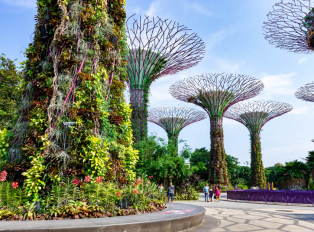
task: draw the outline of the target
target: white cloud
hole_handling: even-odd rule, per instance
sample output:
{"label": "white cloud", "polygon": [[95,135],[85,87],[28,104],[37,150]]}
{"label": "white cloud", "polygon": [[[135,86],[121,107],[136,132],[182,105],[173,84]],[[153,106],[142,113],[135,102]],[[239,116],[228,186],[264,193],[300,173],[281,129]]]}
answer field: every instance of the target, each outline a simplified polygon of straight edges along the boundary
{"label": "white cloud", "polygon": [[298,61],[298,64],[302,64],[306,63],[309,59],[308,57],[304,58],[303,58]]}
{"label": "white cloud", "polygon": [[309,112],[309,107],[305,106],[301,107],[294,108],[291,112],[288,113],[291,114],[299,115],[301,114],[305,114]]}
{"label": "white cloud", "polygon": [[183,4],[186,5],[184,6],[190,10],[193,10],[198,13],[201,14],[209,16],[213,16],[213,13],[204,7],[203,5],[195,3],[192,4],[188,3]]}
{"label": "white cloud", "polygon": [[285,95],[294,94],[295,90],[292,87],[293,84],[292,77],[296,75],[296,73],[289,73],[291,74],[283,75],[285,74],[278,75],[274,75],[272,76],[268,75],[264,77],[261,79],[263,82],[265,87],[264,90],[264,95],[270,96],[275,95]]}
{"label": "white cloud", "polygon": [[225,29],[218,31],[212,34],[208,40],[206,42],[206,48],[209,50],[214,47],[217,43],[222,42],[222,40],[226,38],[228,34],[229,33],[225,33],[226,29]]}
{"label": "white cloud", "polygon": [[1,1],[9,5],[12,5],[26,7],[32,7],[30,8],[36,7],[36,0],[0,0]]}
{"label": "white cloud", "polygon": [[149,16],[150,17],[158,16],[156,14],[156,13],[159,7],[160,3],[160,1],[155,1],[157,2],[152,2],[150,5],[149,9],[146,11],[145,15]]}
{"label": "white cloud", "polygon": [[224,59],[220,57],[218,57],[213,58],[214,63],[220,68],[218,69],[225,73],[239,73],[239,68],[244,64],[243,60],[241,63],[232,63],[232,61],[225,59]]}

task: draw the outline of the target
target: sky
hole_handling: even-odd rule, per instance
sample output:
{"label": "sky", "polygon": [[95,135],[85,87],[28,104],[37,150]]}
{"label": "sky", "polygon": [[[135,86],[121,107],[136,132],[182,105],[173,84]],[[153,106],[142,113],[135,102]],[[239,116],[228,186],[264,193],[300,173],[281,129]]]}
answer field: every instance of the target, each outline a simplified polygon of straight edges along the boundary
{"label": "sky", "polygon": [[[172,20],[184,25],[196,32],[203,40],[206,46],[206,53],[204,59],[196,66],[175,75],[163,76],[151,85],[150,107],[181,106],[202,110],[200,107],[174,99],[169,93],[169,87],[178,80],[207,73],[234,73],[245,74],[262,80],[265,86],[264,91],[258,96],[250,100],[271,100],[289,103],[294,107],[293,111],[270,121],[264,126],[261,135],[263,162],[265,167],[271,166],[277,163],[284,163],[298,159],[302,161],[307,155],[309,151],[314,150],[314,143],[310,141],[314,138],[314,102],[305,102],[296,98],[294,94],[298,88],[314,80],[311,70],[311,64],[314,60],[314,55],[308,54],[297,54],[276,48],[268,43],[264,38],[262,26],[267,19],[266,15],[279,0],[243,0],[239,1],[229,0],[221,1],[209,0],[126,0],[127,17],[136,13],[136,17],[142,15]],[[23,53],[31,41],[35,23],[34,18],[36,11],[36,0],[0,0],[0,20],[1,24],[0,51],[12,59],[18,58],[18,62],[25,59]],[[250,159],[250,140],[248,128],[237,122],[229,119],[224,119],[224,125],[225,147],[226,153],[235,157],[243,164]],[[209,118],[202,121],[189,125],[181,131],[179,138],[185,140],[193,149],[205,147],[210,149],[210,131]],[[166,132],[158,126],[149,122],[149,133],[156,133],[160,136],[166,138]]]}

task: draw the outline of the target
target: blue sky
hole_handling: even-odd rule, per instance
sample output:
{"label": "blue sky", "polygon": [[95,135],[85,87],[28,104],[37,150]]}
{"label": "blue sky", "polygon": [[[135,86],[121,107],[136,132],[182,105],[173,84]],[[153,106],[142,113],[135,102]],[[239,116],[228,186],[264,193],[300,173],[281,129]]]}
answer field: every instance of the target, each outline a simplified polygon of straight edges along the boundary
{"label": "blue sky", "polygon": [[[262,94],[251,100],[273,100],[285,102],[290,104],[295,108],[292,112],[274,119],[265,125],[261,134],[263,160],[265,168],[279,162],[283,163],[297,159],[302,160],[310,150],[314,150],[314,145],[311,141],[314,137],[314,103],[304,102],[295,98],[294,93],[301,86],[314,80],[311,71],[311,64],[314,60],[314,55],[306,54],[297,54],[278,49],[268,43],[264,38],[262,29],[263,21],[267,20],[266,15],[279,0],[243,0],[239,1],[229,0],[222,1],[212,0],[127,0],[127,15],[130,16],[135,13],[139,15],[159,16],[164,19],[173,20],[190,28],[204,40],[206,45],[206,55],[202,62],[197,66],[176,75],[163,77],[152,84],[151,88],[150,107],[169,106],[184,106],[194,108],[199,108],[191,104],[184,103],[172,98],[168,92],[169,88],[174,82],[183,78],[206,73],[235,73],[246,74],[264,81],[265,88]],[[1,24],[0,53],[4,53],[11,58],[16,58],[20,61],[24,59],[23,52],[30,42],[34,27],[34,16],[36,12],[35,0],[0,0],[0,18]],[[241,123],[224,118],[225,147],[226,153],[238,158],[242,164],[250,159],[250,147],[249,132]],[[209,120],[207,119],[191,125],[182,130],[179,138],[186,140],[192,148],[210,147]],[[165,131],[157,125],[149,123],[149,132],[157,132],[161,137],[166,137]]]}

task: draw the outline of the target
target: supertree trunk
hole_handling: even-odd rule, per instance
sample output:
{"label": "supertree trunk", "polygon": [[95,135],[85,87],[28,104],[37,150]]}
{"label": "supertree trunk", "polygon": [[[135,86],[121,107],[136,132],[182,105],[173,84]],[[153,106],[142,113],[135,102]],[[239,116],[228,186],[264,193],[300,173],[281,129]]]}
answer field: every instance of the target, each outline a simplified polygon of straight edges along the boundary
{"label": "supertree trunk", "polygon": [[250,184],[253,186],[257,186],[262,188],[266,186],[266,182],[265,173],[262,160],[260,134],[262,127],[270,120],[277,117],[282,115],[292,110],[292,106],[288,104],[284,103],[269,101],[256,101],[252,102],[247,102],[239,103],[229,108],[224,117],[235,120],[246,126],[250,132],[251,144],[251,179]]}
{"label": "supertree trunk", "polygon": [[261,188],[265,188],[266,184],[265,172],[262,160],[261,147],[259,132],[252,132],[251,135],[251,185],[253,186],[257,186]]}
{"label": "supertree trunk", "polygon": [[210,120],[210,126],[211,130],[210,134],[211,140],[210,161],[211,163],[210,178],[210,182],[213,184],[221,184],[228,185],[229,183],[229,179],[227,171],[226,154],[225,156],[223,133],[223,127],[222,123],[223,123],[222,117],[212,117]]}
{"label": "supertree trunk", "polygon": [[138,89],[131,89],[130,99],[132,111],[132,126],[133,134],[137,143],[141,141],[147,137],[147,130],[148,132],[147,124],[148,110],[147,112],[148,100],[148,90]]}
{"label": "supertree trunk", "polygon": [[[178,134],[174,134],[168,133],[168,144],[170,149],[171,147],[171,151],[169,152],[173,154],[178,154]],[[172,150],[173,147],[174,150]]]}

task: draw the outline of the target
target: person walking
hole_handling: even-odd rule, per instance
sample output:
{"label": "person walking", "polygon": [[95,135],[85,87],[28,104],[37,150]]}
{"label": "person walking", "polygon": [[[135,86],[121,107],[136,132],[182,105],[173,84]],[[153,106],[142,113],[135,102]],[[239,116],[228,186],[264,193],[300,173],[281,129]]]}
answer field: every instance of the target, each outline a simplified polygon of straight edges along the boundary
{"label": "person walking", "polygon": [[220,202],[220,195],[221,197],[220,192],[220,188],[222,187],[219,186],[217,187],[215,187],[215,191],[216,201],[217,203]]}
{"label": "person walking", "polygon": [[203,188],[203,192],[205,195],[205,203],[206,201],[209,202],[209,198],[208,200],[209,196],[209,187],[207,182],[206,184]]}
{"label": "person walking", "polygon": [[172,184],[172,182],[170,182],[169,191],[168,201],[167,202],[169,203],[171,197],[171,202],[173,202],[173,199],[175,188]]}
{"label": "person walking", "polygon": [[212,197],[213,199],[213,187],[211,186],[209,190],[209,198],[211,202],[213,201]]}
{"label": "person walking", "polygon": [[159,186],[160,192],[163,192],[164,189],[163,184],[159,184],[161,185]]}

